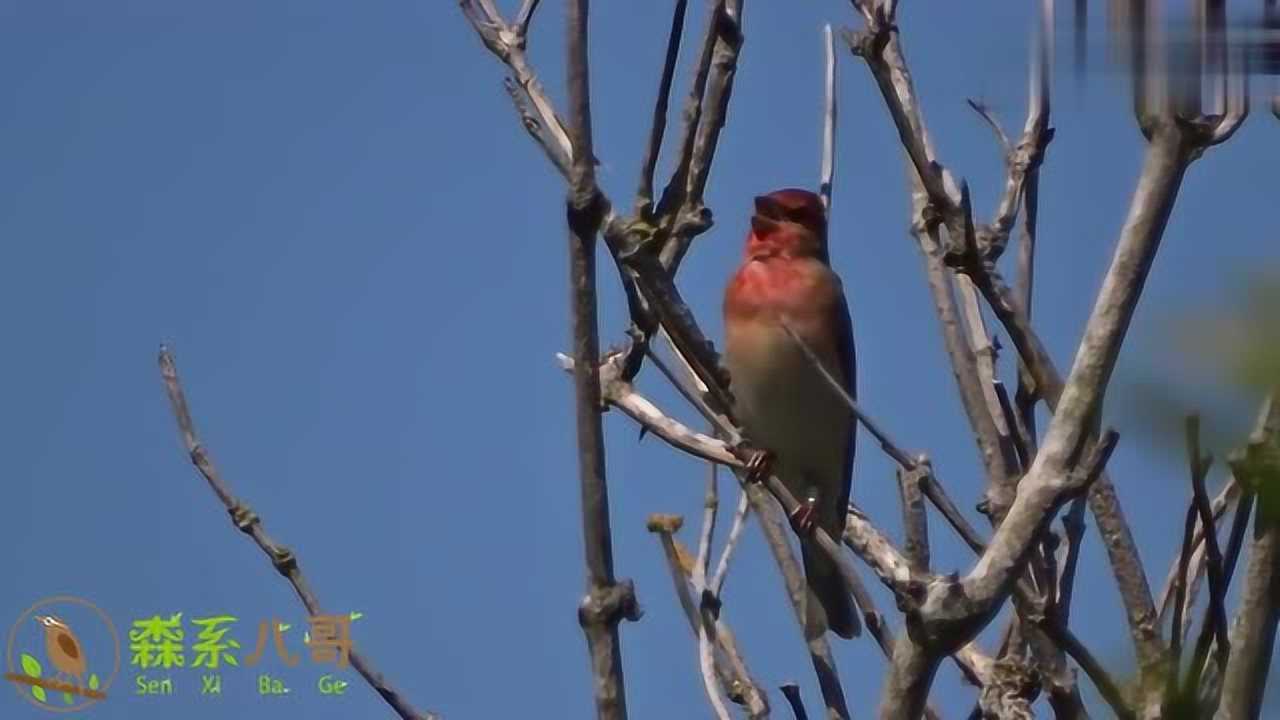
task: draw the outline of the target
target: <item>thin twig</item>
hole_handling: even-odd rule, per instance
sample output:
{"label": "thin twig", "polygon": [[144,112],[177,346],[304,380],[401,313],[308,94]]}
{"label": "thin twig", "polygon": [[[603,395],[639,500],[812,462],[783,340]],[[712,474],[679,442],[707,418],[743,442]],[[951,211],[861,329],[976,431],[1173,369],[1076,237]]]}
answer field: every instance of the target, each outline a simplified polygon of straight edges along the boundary
{"label": "thin twig", "polygon": [[790,338],[804,354],[812,367],[821,374],[828,386],[841,399],[861,425],[874,436],[884,451],[902,467],[908,469],[914,469],[918,463],[896,444],[875,421],[862,410],[858,403],[833,375],[808,344],[793,328],[790,319],[784,316],[778,318],[779,324]]}
{"label": "thin twig", "polygon": [[[1193,462],[1191,478],[1193,493],[1193,502],[1203,528],[1207,560],[1207,574],[1210,593],[1207,626],[1212,628],[1217,637],[1217,659],[1221,670],[1225,671],[1229,647],[1225,602],[1226,589],[1223,572],[1223,558],[1218,542],[1216,525],[1205,486],[1205,480],[1212,462],[1212,456],[1200,456],[1199,425],[1199,416],[1193,415],[1187,419],[1187,429],[1189,461]],[[1208,650],[1207,636],[1202,633],[1202,639],[1197,642],[1191,670],[1196,673]]]}
{"label": "thin twig", "polygon": [[667,120],[670,94],[682,40],[688,0],[676,0],[674,7],[664,64],[654,109],[650,133],[645,149],[641,166],[641,176],[636,196],[636,214],[643,216],[652,212],[654,175],[663,142]]}
{"label": "thin twig", "polygon": [[[1204,706],[1203,714],[1207,716],[1219,705],[1221,689],[1221,680],[1224,674],[1217,664],[1216,656],[1211,662],[1207,652],[1197,652],[1195,656],[1203,658],[1199,664],[1190,668],[1185,686],[1184,696],[1185,702],[1197,702]],[[1224,585],[1229,586],[1242,549],[1253,509],[1254,497],[1253,492],[1246,492],[1240,497],[1235,509],[1227,548],[1224,560]],[[1212,622],[1207,618],[1202,624],[1197,642],[1197,648],[1202,642],[1211,645],[1216,644]]]}
{"label": "thin twig", "polygon": [[739,500],[732,519],[730,530],[715,571],[709,584],[709,588],[714,596],[719,597],[723,590],[723,586],[726,578],[730,560],[736,548],[742,532],[745,526],[750,507],[749,499],[746,492],[739,491]]}
{"label": "thin twig", "polygon": [[780,686],[780,690],[787,701],[793,713],[794,720],[809,720],[804,706],[799,687],[796,683],[788,682]]}
{"label": "thin twig", "polygon": [[[1175,669],[1181,667],[1183,639],[1182,627],[1185,604],[1188,568],[1192,551],[1192,541],[1197,515],[1195,505],[1188,506],[1185,516],[1183,538],[1179,555],[1174,585],[1174,604],[1170,643],[1170,666]],[[1178,671],[1173,671],[1167,676],[1165,691],[1167,698],[1173,698],[1178,689]]]}
{"label": "thin twig", "polygon": [[691,579],[695,593],[699,598],[698,647],[699,661],[705,691],[718,720],[730,720],[729,711],[720,695],[716,677],[714,655],[714,627],[720,600],[712,595],[707,584],[711,550],[719,504],[716,465],[712,462],[709,466],[707,489],[704,501],[704,511],[702,527],[699,538],[698,552]]}
{"label": "thin twig", "polygon": [[[207,449],[198,438],[186,398],[178,376],[173,355],[162,345],[158,361],[163,382],[186,450],[192,462],[229,513],[235,527],[250,537],[268,557],[277,571],[287,579],[311,616],[324,615],[322,606],[302,572],[293,550],[273,540],[265,531],[260,518],[249,506],[237,498],[217,470]],[[370,687],[404,720],[435,720],[440,717],[433,712],[421,713],[382,675],[362,653],[352,648],[349,654],[351,664]]]}
{"label": "thin twig", "polygon": [[[1196,649],[1192,656],[1194,660],[1187,671],[1187,679],[1183,684],[1185,701],[1191,702],[1207,696],[1216,703],[1216,691],[1206,692],[1206,685],[1210,685],[1224,673],[1225,667],[1219,664],[1220,653],[1216,651],[1217,646],[1216,627],[1211,617],[1212,607],[1209,608],[1196,638]],[[1235,507],[1235,517],[1231,522],[1231,532],[1222,566],[1222,587],[1231,588],[1231,577],[1235,572],[1235,565],[1244,546],[1244,534],[1249,526],[1249,515],[1253,510],[1253,492],[1243,494]],[[1211,647],[1214,652],[1212,662],[1210,658]]]}
{"label": "thin twig", "polygon": [[522,38],[527,37],[530,23],[533,15],[539,4],[540,0],[524,0],[523,4],[518,12],[515,23],[515,29],[518,36]]}
{"label": "thin twig", "polygon": [[984,102],[971,98],[967,98],[966,102],[986,123],[995,135],[1002,151],[1002,160],[1007,164],[1013,151],[1012,142],[1001,124]]}
{"label": "thin twig", "polygon": [[1074,592],[1075,580],[1085,528],[1085,513],[1087,506],[1087,499],[1082,497],[1072,501],[1062,519],[1063,530],[1066,540],[1066,549],[1057,583],[1056,596],[1057,611],[1064,623],[1069,623]]}
{"label": "thin twig", "polygon": [[[753,680],[737,647],[733,632],[721,616],[715,619],[714,642],[717,655],[715,667],[720,686],[728,697],[743,707],[749,718],[764,718],[769,716],[769,706],[763,689]],[[647,524],[649,531],[657,535],[662,546],[677,598],[685,615],[690,629],[697,639],[700,629],[700,612],[690,585],[694,560],[674,537],[684,521],[679,516],[654,514],[649,517]]]}
{"label": "thin twig", "polygon": [[[1204,573],[1204,528],[1199,522],[1198,512],[1195,517],[1196,527],[1192,542],[1194,551],[1191,557],[1188,573],[1188,583],[1185,604],[1189,606],[1194,605],[1197,596],[1198,580]],[[1226,511],[1233,503],[1237,503],[1241,495],[1240,485],[1231,477],[1211,503],[1214,522],[1220,521]],[[1174,585],[1178,572],[1178,558],[1174,558],[1157,602],[1159,623],[1163,626],[1173,606]],[[1184,635],[1187,631],[1188,613],[1184,607],[1184,624],[1181,631]]]}
{"label": "thin twig", "polygon": [[823,131],[823,150],[820,175],[819,192],[828,220],[830,219],[835,168],[835,137],[837,117],[836,76],[836,60],[832,27],[829,23],[824,25],[823,33],[825,56],[825,95]]}

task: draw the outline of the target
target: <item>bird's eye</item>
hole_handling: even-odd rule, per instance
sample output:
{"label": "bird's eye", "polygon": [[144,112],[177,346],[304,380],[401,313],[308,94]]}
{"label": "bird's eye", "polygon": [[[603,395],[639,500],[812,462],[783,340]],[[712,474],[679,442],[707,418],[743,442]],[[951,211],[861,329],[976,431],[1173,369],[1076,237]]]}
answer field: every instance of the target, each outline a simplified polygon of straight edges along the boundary
{"label": "bird's eye", "polygon": [[806,207],[790,209],[787,214],[787,219],[798,224],[808,227],[813,227],[816,223],[815,213]]}

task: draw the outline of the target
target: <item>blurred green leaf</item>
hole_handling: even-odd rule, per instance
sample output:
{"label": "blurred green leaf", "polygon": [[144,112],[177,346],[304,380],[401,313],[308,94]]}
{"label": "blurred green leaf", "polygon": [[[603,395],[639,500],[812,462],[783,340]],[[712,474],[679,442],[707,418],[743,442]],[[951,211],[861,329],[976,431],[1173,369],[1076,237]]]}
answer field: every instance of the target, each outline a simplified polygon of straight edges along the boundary
{"label": "blurred green leaf", "polygon": [[96,673],[90,675],[88,685],[91,690],[96,690],[99,688],[100,682],[98,677]]}
{"label": "blurred green leaf", "polygon": [[63,692],[63,699],[65,704],[70,705],[74,704],[75,700],[71,693],[67,692]]}
{"label": "blurred green leaf", "polygon": [[1236,296],[1226,307],[1184,314],[1177,321],[1181,348],[1193,357],[1198,358],[1233,384],[1256,393],[1268,390],[1280,382],[1280,323],[1275,322],[1275,312],[1280,306],[1280,273],[1272,271],[1243,278]]}
{"label": "blurred green leaf", "polygon": [[34,678],[40,678],[42,675],[42,668],[40,663],[31,655],[23,652],[20,657],[20,663],[25,674]]}
{"label": "blurred green leaf", "polygon": [[31,692],[34,697],[42,703],[47,702],[47,695],[43,687],[36,686],[31,686]]}
{"label": "blurred green leaf", "polygon": [[1107,399],[1108,411],[1118,410],[1131,437],[1142,437],[1152,442],[1158,450],[1180,460],[1185,454],[1182,419],[1192,411],[1203,416],[1203,448],[1221,457],[1242,446],[1252,426],[1258,401],[1272,388],[1280,385],[1280,323],[1274,319],[1280,304],[1280,267],[1263,272],[1244,272],[1220,302],[1205,303],[1202,295],[1184,307],[1170,307],[1157,322],[1164,325],[1163,337],[1139,352],[1138,360],[1127,360]]}
{"label": "blurred green leaf", "polygon": [[1266,523],[1280,523],[1280,438],[1272,437],[1261,443],[1248,445],[1243,453],[1237,454],[1234,464],[1237,476],[1257,493],[1259,501],[1259,517]]}

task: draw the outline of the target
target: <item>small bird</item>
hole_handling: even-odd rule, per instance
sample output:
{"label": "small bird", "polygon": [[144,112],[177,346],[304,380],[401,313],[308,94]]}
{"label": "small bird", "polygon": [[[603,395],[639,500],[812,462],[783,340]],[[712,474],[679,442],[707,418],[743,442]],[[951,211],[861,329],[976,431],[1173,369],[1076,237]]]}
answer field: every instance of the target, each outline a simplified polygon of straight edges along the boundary
{"label": "small bird", "polygon": [[800,528],[802,557],[809,588],[805,628],[807,638],[819,637],[828,628],[844,639],[860,634],[860,625],[852,598],[835,562],[805,532],[815,520],[837,543],[843,532],[850,492],[856,421],[848,407],[783,327],[784,321],[853,397],[855,393],[855,357],[851,319],[840,279],[829,265],[826,212],[819,196],[807,190],[789,188],[756,197],[743,262],[729,282],[724,297],[725,354],[736,415],[750,439],[774,455],[773,471],[802,505],[792,520]]}
{"label": "small bird", "polygon": [[38,616],[34,619],[44,627],[47,657],[59,674],[75,678],[79,687],[84,687],[83,676],[86,670],[86,661],[81,650],[79,642],[67,624],[52,616]]}

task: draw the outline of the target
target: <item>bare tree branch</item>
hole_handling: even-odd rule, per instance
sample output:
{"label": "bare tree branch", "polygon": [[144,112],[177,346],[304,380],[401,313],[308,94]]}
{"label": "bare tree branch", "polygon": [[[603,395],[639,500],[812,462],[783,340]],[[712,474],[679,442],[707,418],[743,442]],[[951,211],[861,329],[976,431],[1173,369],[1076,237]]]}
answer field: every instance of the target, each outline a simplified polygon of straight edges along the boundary
{"label": "bare tree branch", "polygon": [[[276,541],[267,534],[258,515],[234,494],[218,472],[207,449],[197,436],[187,401],[178,376],[173,355],[162,345],[158,359],[161,375],[186,450],[192,462],[229,513],[234,527],[250,537],[272,562],[273,566],[290,584],[310,615],[317,616],[325,614],[319,601],[302,572],[292,550]],[[434,712],[421,713],[382,675],[362,653],[352,648],[348,654],[351,664],[365,681],[392,709],[402,720],[436,720],[440,717]]]}
{"label": "bare tree branch", "polygon": [[[1028,486],[1065,471],[1088,439],[1098,401],[1102,395],[1183,174],[1191,160],[1212,141],[1214,126],[1164,120],[1150,125],[1151,149],[1117,253],[1091,318],[1067,387],[1059,392],[1042,372],[1036,383],[1055,409],[1055,419],[1020,489],[1014,506],[1035,507]],[[866,62],[883,95],[928,202],[948,228],[953,246],[985,272],[991,263],[974,262],[980,252],[963,188],[957,191],[945,170],[931,158],[900,51],[892,4],[858,2],[869,27],[863,34],[850,36],[850,45]],[[1164,655],[1142,567],[1110,484],[1105,481],[1097,485],[1091,498],[1129,613],[1144,679],[1160,678]],[[998,539],[1030,537],[1054,502],[1046,492],[1045,503],[1020,520],[1021,530],[1004,522],[976,570],[984,570]],[[1020,352],[1033,370],[1052,366],[1040,345],[1038,355],[1028,352],[1030,332],[1022,332],[1022,343],[1011,329]],[[895,671],[908,667],[931,673],[929,663],[895,664]],[[992,300],[988,280],[984,293],[1000,315],[998,303]],[[1025,559],[1030,554],[1019,551],[1008,559]],[[1031,546],[1020,541],[1012,546],[1021,549]],[[1007,293],[1002,300],[1016,308]],[[986,278],[975,277],[980,286]],[[922,217],[926,229],[930,218]],[[948,260],[960,268],[966,265]]]}
{"label": "bare tree branch", "polygon": [[968,333],[968,343],[973,352],[982,395],[1000,455],[1000,474],[989,476],[981,509],[996,525],[1001,521],[1014,496],[1021,469],[1011,430],[1012,418],[1006,417],[998,391],[998,381],[995,370],[996,349],[987,330],[979,303],[977,291],[969,277],[959,276],[954,278],[959,291],[963,323]]}
{"label": "bare tree branch", "polygon": [[[705,456],[713,456],[725,450],[724,442],[702,436],[667,418],[650,403],[632,390],[629,384],[618,379],[621,373],[621,359],[626,352],[619,352],[611,356],[601,367],[602,394],[610,403],[623,408],[635,419],[677,446]],[[756,474],[741,457],[757,460],[762,456],[758,451],[739,445],[731,449],[733,456],[723,463],[734,468],[758,514],[769,505],[759,491],[762,485],[778,502],[788,516],[800,505],[776,476],[770,475],[757,485],[742,468]],[[789,589],[788,593],[800,618],[804,617],[803,577],[786,541],[785,532],[776,526],[776,520],[761,516],[761,522]],[[843,691],[834,672],[834,661],[824,638],[806,639],[829,711],[838,712],[844,707]],[[868,594],[835,543],[821,527],[812,529],[814,542],[835,561],[856,601],[869,600]],[[870,604],[862,609],[882,648],[893,643],[881,618]],[[722,415],[706,408],[703,414],[719,424],[722,434],[741,435]],[[696,405],[706,405],[707,401],[690,393],[685,397],[694,398]],[[800,597],[790,590],[794,583],[799,583]],[[572,361],[561,355],[561,363],[572,368]],[[673,346],[673,350],[680,356],[680,348]],[[710,352],[710,348],[703,346],[703,352]]]}
{"label": "bare tree branch", "polygon": [[[1192,539],[1193,553],[1189,562],[1187,596],[1184,605],[1194,605],[1198,578],[1204,574],[1204,527],[1200,524],[1198,512],[1195,516],[1195,533]],[[1175,582],[1179,571],[1179,560],[1175,559],[1171,566],[1164,585],[1157,602],[1159,612],[1158,619],[1162,627],[1174,605]],[[1241,497],[1240,485],[1232,477],[1210,504],[1215,523],[1220,520],[1229,506]],[[1184,621],[1181,632],[1185,636],[1187,629],[1187,612],[1184,606]],[[1175,626],[1171,632],[1179,632]]]}
{"label": "bare tree branch", "polygon": [[[786,590],[802,633],[806,623],[806,585],[802,570],[787,540],[787,533],[768,497],[758,485],[752,484],[746,488],[770,549],[782,574]],[[847,719],[851,717],[830,646],[824,635],[804,638],[806,643],[823,698],[828,717]]]}
{"label": "bare tree branch", "polygon": [[[1221,720],[1242,720],[1259,717],[1267,677],[1273,652],[1277,621],[1280,617],[1280,525],[1265,511],[1265,500],[1260,499],[1255,512],[1253,537],[1242,599],[1231,632],[1231,653],[1223,676],[1221,704],[1215,717]],[[1280,391],[1273,390],[1259,415],[1257,426],[1243,452],[1233,454],[1230,463],[1236,478],[1248,487],[1273,492],[1280,473]]]}
{"label": "bare tree branch", "polygon": [[694,237],[711,227],[711,217],[702,200],[711,165],[725,121],[742,41],[741,29],[743,0],[713,0],[704,41],[690,96],[685,109],[685,126],[679,150],[677,167],[658,204],[658,212],[664,219],[655,238],[661,245],[661,263],[671,275],[677,269]]}
{"label": "bare tree branch", "polygon": [[[734,634],[722,617],[716,617],[714,626],[715,670],[721,688],[730,699],[741,706],[750,718],[764,718],[769,716],[769,706],[763,689],[753,680],[737,647]],[[679,516],[654,514],[649,516],[647,528],[659,537],[673,582],[676,595],[685,615],[691,631],[698,637],[700,624],[700,610],[690,587],[692,567],[695,561],[673,536],[684,522]]]}
{"label": "bare tree branch", "polygon": [[[1098,435],[1098,409],[1186,168],[1205,148],[1229,138],[1249,111],[1244,97],[1224,91],[1221,114],[1176,117],[1162,108],[1143,79],[1135,106],[1150,146],[1126,224],[1066,383],[1029,324],[1038,168],[1048,138],[1048,34],[1042,28],[1033,65],[1027,124],[1018,147],[1009,153],[1009,172],[991,225],[975,226],[967,189],[935,160],[901,50],[893,0],[853,0],[867,22],[866,32],[850,37],[851,47],[867,61],[900,135],[915,181],[912,225],[922,250],[952,363],[988,477],[988,509],[998,528],[986,544],[944,493],[924,458],[909,457],[875,428],[868,427],[913,482],[903,484],[911,562],[894,590],[907,608],[908,633],[895,642],[874,610],[862,604],[864,590],[833,539],[819,528],[813,539],[839,563],[882,648],[891,649],[892,668],[880,706],[884,717],[913,717],[922,713],[937,664],[951,654],[984,686],[985,707],[1015,711],[1024,704],[1014,666],[1026,642],[1034,650],[1057,713],[1084,713],[1068,669],[1046,639],[1076,659],[1122,718],[1135,713],[1066,624],[1079,545],[1082,506],[1067,516],[1067,554],[1055,591],[1048,526],[1062,505],[1086,490],[1126,605],[1143,681],[1138,713],[1154,714],[1151,683],[1168,666],[1150,590],[1113,488],[1102,471],[1115,437]],[[592,177],[589,108],[586,101],[585,0],[570,6],[570,123],[559,122],[523,58],[524,37],[538,0],[525,0],[513,26],[503,23],[491,0],[460,0],[482,40],[513,69],[512,94],[530,132],[570,178],[569,224],[580,246],[602,229],[623,277],[637,330],[630,348],[597,366],[598,342],[588,358],[575,338],[574,370],[583,418],[583,387],[593,386],[596,428],[602,400],[624,411],[672,445],[734,469],[765,526],[797,610],[804,617],[795,560],[764,489],[788,512],[797,505],[758,450],[743,445],[731,414],[732,399],[718,359],[671,280],[692,239],[712,224],[702,198],[733,83],[741,41],[741,0],[714,0],[690,96],[675,171],[654,209],[651,181],[664,134],[666,106],[682,33],[686,0],[678,0],[637,200],[636,218],[617,218]],[[697,433],[664,415],[629,386],[654,329],[670,338],[676,357],[689,369],[695,389],[660,367],[724,439]],[[930,498],[980,557],[967,575],[929,575],[921,495]],[[712,515],[705,527],[692,582],[700,592],[700,656],[718,717],[726,712],[711,673],[719,589],[730,552],[708,578]],[[1015,343],[1021,362],[1017,412],[1013,411],[996,374],[993,346],[976,299],[980,291]],[[1001,653],[1005,675],[970,643],[1011,594],[1024,625]],[[1220,601],[1228,580],[1201,475],[1194,511],[1215,545],[1204,544],[1217,617],[1208,625],[1223,629]],[[828,208],[834,169],[834,60],[827,28],[827,100],[821,189]],[[994,267],[1021,208],[1025,208],[1017,293],[1007,288]],[[810,648],[829,712],[848,715],[825,641]],[[1034,404],[1039,397],[1055,414],[1040,447],[1036,449]],[[1036,597],[1027,568],[1047,597]],[[1224,635],[1217,645],[1222,658],[1229,648]],[[954,283],[960,283],[961,306],[957,310]],[[897,578],[891,566],[876,574]],[[573,140],[561,144],[556,127]]]}
{"label": "bare tree branch", "polygon": [[[1199,417],[1192,414],[1187,421],[1187,429],[1189,462],[1193,463],[1191,477],[1193,493],[1193,503],[1204,531],[1204,542],[1207,560],[1207,573],[1210,591],[1208,616],[1204,626],[1213,628],[1217,646],[1217,658],[1220,669],[1224,672],[1229,652],[1229,645],[1225,606],[1226,587],[1223,572],[1223,558],[1218,542],[1216,524],[1205,486],[1205,480],[1212,462],[1212,456],[1200,456]],[[1192,663],[1193,672],[1197,673],[1209,648],[1208,642],[1209,634],[1203,634],[1197,643]],[[1199,678],[1195,675],[1191,684],[1195,685]]]}
{"label": "bare tree branch", "polygon": [[938,228],[929,221],[927,207],[921,194],[917,192],[913,194],[914,217],[912,231],[923,253],[929,287],[962,402],[974,433],[987,476],[996,486],[1007,490],[1017,470],[1010,465],[1011,455],[987,404],[987,393],[978,366],[977,356],[964,332],[954,295],[952,277],[943,260],[943,249]]}
{"label": "bare tree branch", "polygon": [[[1211,660],[1205,652],[1201,663],[1189,669],[1183,702],[1190,708],[1193,702],[1202,716],[1209,717],[1216,711],[1221,697],[1223,674],[1215,660]],[[1250,521],[1255,495],[1251,492],[1246,492],[1240,498],[1236,507],[1224,562],[1224,584],[1229,586],[1241,551]],[[1204,622],[1201,627],[1201,636],[1197,641],[1198,646],[1203,640],[1215,645],[1212,622]]]}
{"label": "bare tree branch", "polygon": [[[969,258],[981,257],[962,187],[957,191],[947,172],[934,161],[922,129],[901,55],[891,4],[858,3],[869,26],[864,33],[849,36],[851,48],[865,60],[884,98],[929,203],[938,212],[953,241],[947,261],[965,269],[965,264],[950,257],[958,245]],[[1160,117],[1154,122],[1143,122],[1154,144],[1144,176],[1148,188],[1140,184],[1125,235],[1158,240],[1184,169],[1202,148],[1216,141],[1218,130],[1231,131],[1235,116],[1197,123]],[[1140,562],[1109,483],[1105,479],[1096,486],[1091,500],[1126,602],[1145,678],[1158,677],[1163,653],[1157,630],[1151,623],[1154,613]],[[1062,384],[1049,382],[1044,369],[1052,365],[1022,316],[1021,326],[1009,330],[1022,356],[1032,370],[1042,370],[1036,384],[1053,407],[1057,406]],[[1079,431],[1083,432],[1115,359],[1107,357],[1117,350],[1133,310],[1120,303],[1106,332],[1113,347],[1099,356],[1101,372],[1084,385],[1093,385],[1088,406],[1081,407]],[[980,274],[968,269],[1008,329],[1007,315],[1019,315],[1010,293],[991,293],[990,264],[968,260],[983,270]],[[1113,263],[1114,278],[1139,291],[1150,260],[1131,263],[1129,268]],[[1073,431],[1065,437],[1071,441],[1064,458],[1076,455],[1080,438]],[[1085,358],[1089,334],[1077,360]],[[1104,307],[1106,285],[1097,309]],[[1153,253],[1157,243],[1146,243]],[[1031,475],[1042,461],[1039,455]],[[1094,319],[1105,319],[1097,311]],[[1140,252],[1135,259],[1151,253]]]}
{"label": "bare tree branch", "polygon": [[577,439],[588,590],[579,607],[579,622],[586,636],[594,678],[593,686],[598,718],[624,720],[627,715],[618,625],[622,619],[638,620],[639,610],[631,581],[616,582],[614,572],[601,412],[603,408],[600,384],[595,259],[596,237],[604,218],[600,194],[595,182],[589,90],[587,0],[570,0],[567,15],[567,82],[572,160],[566,209],[569,231],[571,322],[573,333]]}
{"label": "bare tree branch", "polygon": [[[512,84],[507,87],[516,102],[526,129],[560,171],[567,179],[572,151],[568,133],[541,83],[529,65],[524,47],[529,23],[538,2],[526,2],[515,27],[507,25],[498,13],[490,0],[459,0],[460,8],[484,43],[512,72]],[[518,95],[528,99],[526,106]]]}
{"label": "bare tree branch", "polygon": [[916,469],[909,470],[899,467],[897,475],[902,507],[904,527],[904,550],[913,568],[917,571],[927,571],[930,566],[930,553],[927,521],[923,495],[920,484],[923,473]]}

